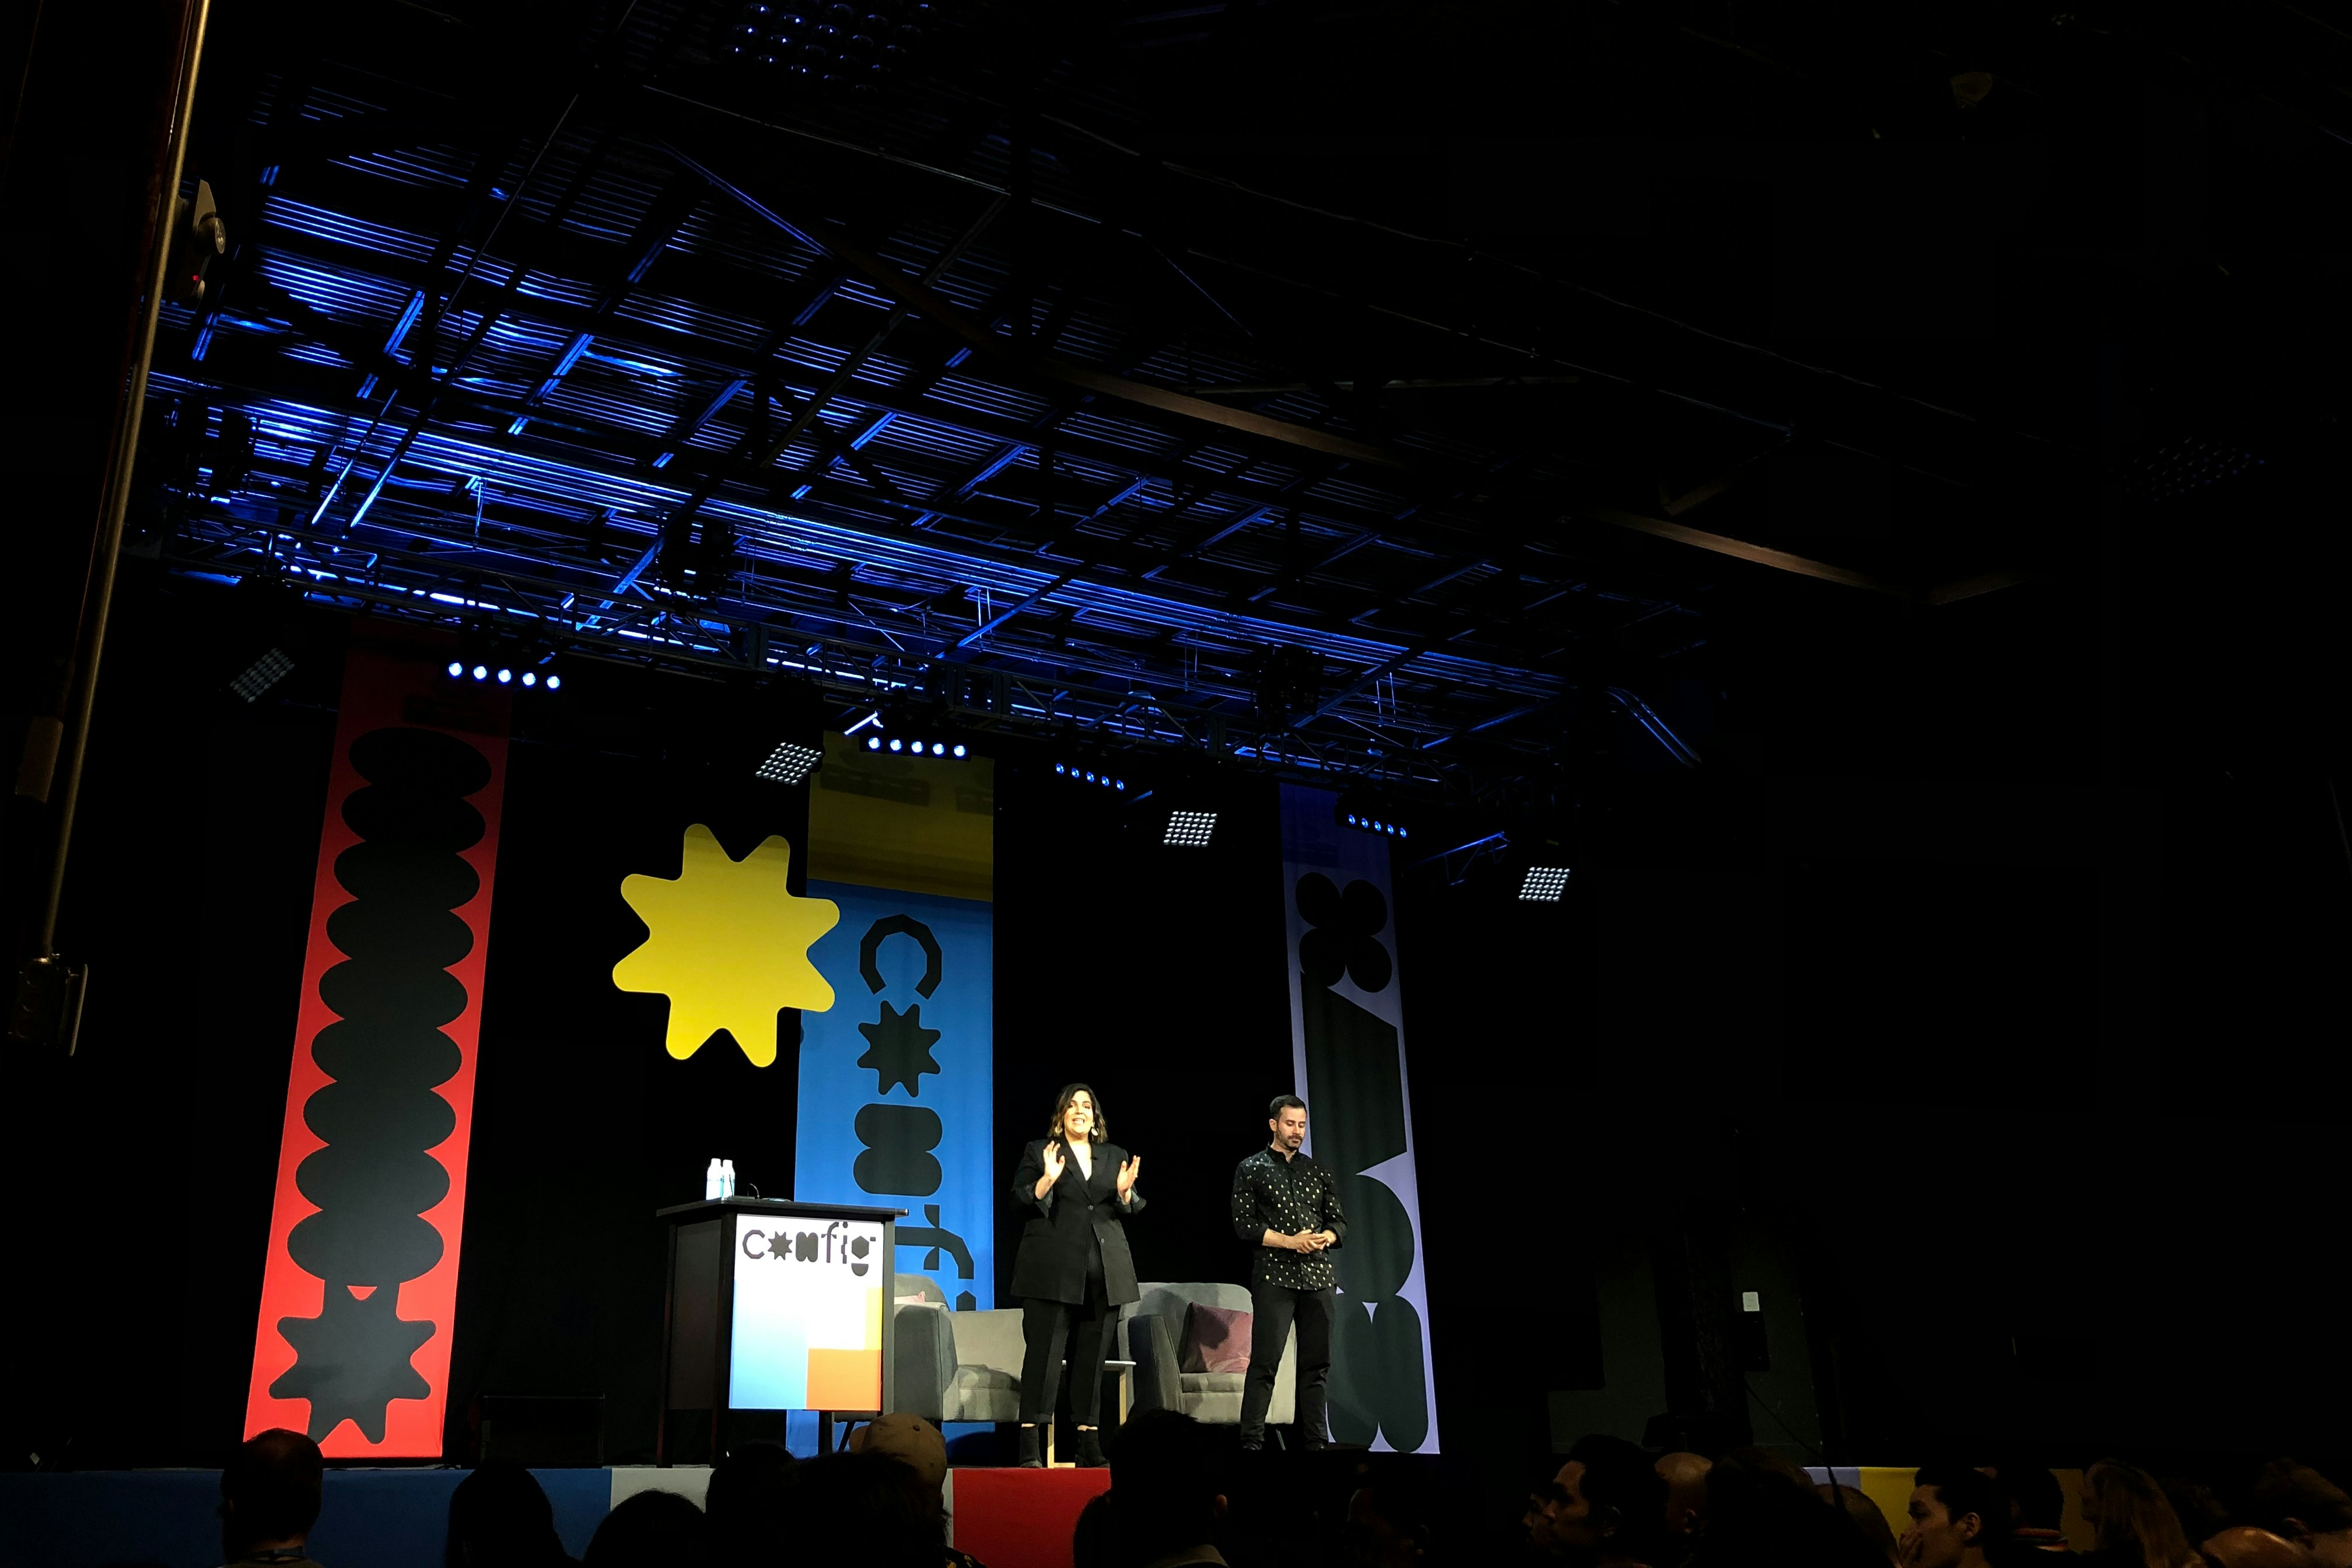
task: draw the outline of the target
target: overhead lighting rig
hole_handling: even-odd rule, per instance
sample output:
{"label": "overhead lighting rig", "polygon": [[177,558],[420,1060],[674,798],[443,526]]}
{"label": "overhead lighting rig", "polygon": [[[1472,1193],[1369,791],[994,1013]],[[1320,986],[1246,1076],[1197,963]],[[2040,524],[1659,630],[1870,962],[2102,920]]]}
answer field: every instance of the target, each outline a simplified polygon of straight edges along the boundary
{"label": "overhead lighting rig", "polygon": [[1523,870],[1517,895],[1521,901],[1556,903],[1560,901],[1572,874],[1571,868],[1563,865],[1530,864]]}
{"label": "overhead lighting rig", "polygon": [[1220,814],[1214,810],[1174,809],[1170,811],[1162,841],[1166,845],[1187,847],[1201,847],[1210,845]]}
{"label": "overhead lighting rig", "polygon": [[1078,784],[1124,795],[1129,786],[1123,769],[1116,768],[1108,762],[1056,760],[1052,765],[1055,775],[1070,783]]}

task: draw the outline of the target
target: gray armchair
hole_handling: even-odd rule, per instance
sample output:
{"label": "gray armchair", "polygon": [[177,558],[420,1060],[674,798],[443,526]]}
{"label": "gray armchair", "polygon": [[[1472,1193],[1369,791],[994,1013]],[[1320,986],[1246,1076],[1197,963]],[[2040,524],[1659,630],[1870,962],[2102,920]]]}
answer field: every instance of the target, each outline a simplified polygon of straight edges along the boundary
{"label": "gray armchair", "polygon": [[895,1283],[900,1298],[922,1294],[924,1305],[900,1304],[894,1306],[894,1403],[898,1411],[919,1415],[932,1422],[1004,1422],[1019,1420],[1020,1371],[1024,1351],[1022,1314],[1018,1310],[951,1311],[935,1282],[918,1275],[898,1275]]}
{"label": "gray armchair", "polygon": [[[1181,1370],[1180,1355],[1189,1308],[1195,1302],[1220,1309],[1251,1310],[1250,1291],[1233,1284],[1144,1282],[1139,1301],[1122,1310],[1118,1336],[1123,1356],[1136,1363],[1134,1408],[1175,1408],[1208,1424],[1239,1424],[1245,1373],[1187,1373]],[[1295,1420],[1297,1346],[1295,1329],[1285,1343],[1266,1419],[1270,1425],[1288,1425]]]}

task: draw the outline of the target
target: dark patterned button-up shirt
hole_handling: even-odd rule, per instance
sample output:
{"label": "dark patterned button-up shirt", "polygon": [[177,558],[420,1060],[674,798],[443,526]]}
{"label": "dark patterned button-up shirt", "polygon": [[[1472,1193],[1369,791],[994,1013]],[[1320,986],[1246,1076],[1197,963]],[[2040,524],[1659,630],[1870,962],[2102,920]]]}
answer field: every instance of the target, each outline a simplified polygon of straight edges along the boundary
{"label": "dark patterned button-up shirt", "polygon": [[1255,1249],[1253,1281],[1301,1289],[1322,1289],[1335,1285],[1336,1263],[1329,1251],[1299,1253],[1263,1246],[1265,1231],[1285,1235],[1328,1230],[1342,1242],[1347,1232],[1335,1174],[1303,1153],[1286,1157],[1268,1147],[1240,1162],[1235,1172],[1231,1211],[1236,1237]]}

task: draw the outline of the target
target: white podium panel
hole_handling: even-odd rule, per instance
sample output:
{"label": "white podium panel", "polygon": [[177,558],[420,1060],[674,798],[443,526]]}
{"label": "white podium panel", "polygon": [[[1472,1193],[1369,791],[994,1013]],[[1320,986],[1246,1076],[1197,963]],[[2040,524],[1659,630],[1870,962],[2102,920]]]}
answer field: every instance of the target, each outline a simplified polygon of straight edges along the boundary
{"label": "white podium panel", "polygon": [[731,1215],[732,1315],[726,1407],[740,1410],[815,1409],[841,1413],[884,1410],[884,1315],[891,1281],[891,1256],[885,1222],[739,1211]]}

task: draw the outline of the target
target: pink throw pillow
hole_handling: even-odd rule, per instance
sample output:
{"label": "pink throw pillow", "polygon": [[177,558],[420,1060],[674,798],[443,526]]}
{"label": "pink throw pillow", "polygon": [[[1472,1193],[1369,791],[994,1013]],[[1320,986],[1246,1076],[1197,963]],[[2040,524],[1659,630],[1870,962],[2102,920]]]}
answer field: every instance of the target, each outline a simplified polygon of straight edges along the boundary
{"label": "pink throw pillow", "polygon": [[1246,1373],[1251,1360],[1253,1314],[1250,1310],[1216,1308],[1196,1303],[1189,1307],[1180,1358],[1180,1371],[1186,1373]]}

